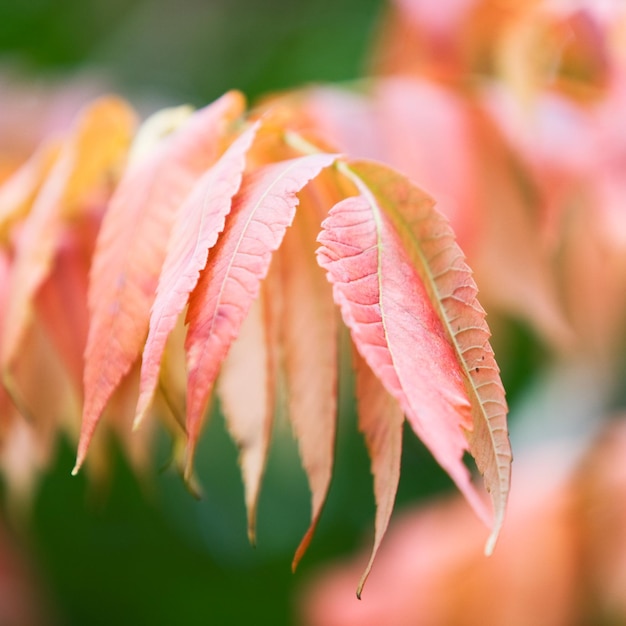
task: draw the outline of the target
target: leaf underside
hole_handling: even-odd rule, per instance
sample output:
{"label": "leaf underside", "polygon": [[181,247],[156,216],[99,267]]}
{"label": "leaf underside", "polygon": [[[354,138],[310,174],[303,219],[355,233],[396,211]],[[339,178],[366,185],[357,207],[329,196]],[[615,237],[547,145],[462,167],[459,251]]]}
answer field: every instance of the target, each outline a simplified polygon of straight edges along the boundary
{"label": "leaf underside", "polygon": [[489,341],[490,332],[485,319],[485,313],[477,299],[477,288],[463,254],[456,243],[454,232],[446,219],[434,209],[432,200],[398,173],[385,166],[364,161],[351,163],[350,168],[372,192],[372,196],[392,223],[408,256],[424,286],[429,300],[433,306],[447,341],[451,347],[471,409],[470,427],[464,426],[464,434],[491,498],[493,513],[492,532],[486,547],[487,554],[492,551],[503,521],[510,484],[510,469],[512,456],[506,423],[507,405],[498,367]]}

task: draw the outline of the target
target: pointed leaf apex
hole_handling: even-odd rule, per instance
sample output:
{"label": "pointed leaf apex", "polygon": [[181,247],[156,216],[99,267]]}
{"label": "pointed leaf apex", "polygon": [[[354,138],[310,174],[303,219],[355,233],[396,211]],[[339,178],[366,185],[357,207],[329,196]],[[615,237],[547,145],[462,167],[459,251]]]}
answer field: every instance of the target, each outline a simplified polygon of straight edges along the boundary
{"label": "pointed leaf apex", "polygon": [[256,542],[256,520],[250,520],[249,518],[248,525],[248,538],[249,542],[253,548],[256,548],[257,543]]}
{"label": "pointed leaf apex", "polygon": [[148,393],[141,393],[138,401],[135,416],[133,420],[132,429],[134,433],[139,429],[145,418],[148,412],[151,402],[152,398],[152,394]]}

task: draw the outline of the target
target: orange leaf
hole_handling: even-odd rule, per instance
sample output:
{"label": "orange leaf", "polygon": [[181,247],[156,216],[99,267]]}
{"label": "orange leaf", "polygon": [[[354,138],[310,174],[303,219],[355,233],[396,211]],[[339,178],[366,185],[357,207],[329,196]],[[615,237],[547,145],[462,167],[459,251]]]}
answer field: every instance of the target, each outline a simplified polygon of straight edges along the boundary
{"label": "orange leaf", "polygon": [[233,143],[220,159],[199,180],[181,207],[177,215],[167,253],[162,269],[150,318],[150,329],[143,353],[140,394],[135,421],[136,427],[149,408],[159,377],[159,367],[167,339],[198,281],[201,270],[205,267],[210,249],[214,246],[224,227],[225,219],[231,208],[231,202],[240,185],[246,162],[245,156],[254,138],[258,125],[254,125]]}
{"label": "orange leaf", "polygon": [[74,474],[80,468],[97,424],[108,399],[139,355],[148,329],[150,312],[172,225],[177,210],[197,179],[220,156],[222,139],[230,123],[242,113],[244,106],[242,95],[232,91],[209,106],[197,112],[145,159],[141,160],[127,171],[112,199],[100,231],[92,266],[89,295],[90,325],[85,357],[83,422]]}
{"label": "orange leaf", "polygon": [[274,164],[259,169],[244,177],[241,189],[235,198],[224,232],[209,257],[208,262],[190,299],[187,320],[189,325],[186,346],[189,377],[187,399],[187,427],[189,439],[186,475],[191,472],[195,447],[210,394],[220,366],[246,315],[253,300],[257,297],[260,283],[267,273],[272,254],[280,245],[286,230],[293,220],[297,203],[296,193],[310,180],[318,175],[322,168],[329,166],[335,159],[334,155],[317,154]]}
{"label": "orange leaf", "polygon": [[0,241],[5,242],[9,240],[12,227],[26,217],[36,196],[58,157],[60,149],[58,142],[46,142],[33,154],[34,155],[7,179],[0,188]]}
{"label": "orange leaf", "polygon": [[299,451],[311,490],[311,524],[296,551],[292,565],[294,570],[311,541],[326,498],[332,475],[336,427],[338,354],[337,347],[337,317],[331,289],[322,271],[315,261],[316,237],[320,228],[320,217],[316,214],[323,201],[319,196],[319,179],[301,193],[301,204],[292,227],[287,233],[280,251],[283,280],[284,314],[281,325],[282,329],[289,418],[299,446]]}
{"label": "orange leaf", "polygon": [[2,366],[5,376],[9,376],[19,352],[25,331],[32,318],[33,299],[50,271],[65,228],[64,223],[80,209],[85,211],[93,194],[101,193],[110,183],[113,171],[119,168],[123,152],[121,146],[129,143],[131,131],[134,124],[134,116],[127,104],[115,98],[103,98],[84,110],[35,200],[33,206],[16,245],[15,259],[12,270],[10,291],[12,295],[6,315],[2,359]]}

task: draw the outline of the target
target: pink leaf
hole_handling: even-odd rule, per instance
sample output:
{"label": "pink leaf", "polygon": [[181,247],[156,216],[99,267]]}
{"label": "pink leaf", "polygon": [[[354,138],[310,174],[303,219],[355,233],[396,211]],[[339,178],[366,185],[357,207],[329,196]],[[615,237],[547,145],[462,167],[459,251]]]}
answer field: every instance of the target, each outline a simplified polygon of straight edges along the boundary
{"label": "pink leaf", "polygon": [[161,274],[150,318],[150,328],[143,354],[139,400],[135,420],[136,426],[148,410],[158,382],[159,367],[167,339],[198,281],[201,270],[205,267],[210,249],[214,246],[223,229],[226,216],[230,210],[232,198],[240,186],[245,165],[245,156],[253,141],[258,125],[254,125],[233,143],[216,164],[198,181],[178,212]]}
{"label": "pink leaf", "polygon": [[84,460],[89,443],[108,399],[139,355],[148,329],[150,313],[173,221],[177,210],[197,179],[219,156],[222,148],[221,141],[230,123],[244,111],[243,97],[237,92],[230,92],[210,106],[197,112],[156,150],[129,170],[118,187],[103,221],[92,266],[89,299],[91,319],[85,357],[83,422],[74,474]]}
{"label": "pink leaf", "polygon": [[361,598],[361,593],[389,523],[395,500],[400,474],[402,446],[402,431],[404,420],[404,415],[397,402],[385,389],[361,357],[355,352],[356,378],[356,391],[360,429],[364,434],[369,455],[371,459],[371,470],[374,477],[374,489],[376,504],[376,515],[374,544],[370,558],[357,587],[357,597]]}
{"label": "pink leaf", "polygon": [[288,411],[311,492],[311,524],[296,551],[292,565],[294,570],[311,541],[325,502],[332,475],[336,426],[337,398],[337,340],[338,320],[330,286],[322,271],[315,261],[316,237],[319,231],[321,219],[317,213],[321,206],[331,207],[333,203],[320,196],[321,177],[301,193],[301,204],[292,226],[287,233],[279,253],[282,263],[284,314],[281,326],[282,330],[287,391]]}
{"label": "pink leaf", "polygon": [[[359,163],[352,169],[367,182],[357,181],[363,195],[345,200],[333,208],[320,236],[319,260],[334,284],[334,292],[358,349],[389,392],[399,401],[414,430],[457,484],[482,519],[489,520],[483,502],[472,484],[462,458],[472,441],[472,451],[492,490],[497,518],[489,548],[493,542],[501,524],[508,487],[510,455],[506,433],[503,392],[491,351],[483,313],[475,299],[476,290],[446,220],[432,210],[432,203],[403,177],[380,165]],[[394,215],[394,224],[401,226],[402,241],[386,214]],[[385,200],[385,211],[381,206],[379,196]],[[469,400],[468,391],[472,392],[473,408]],[[374,189],[376,196],[367,188],[366,183]]]}
{"label": "pink leaf", "polygon": [[218,389],[227,426],[238,447],[245,491],[245,500],[248,513],[248,534],[250,542],[254,545],[256,541],[256,514],[260,487],[270,443],[275,401],[276,364],[274,360],[270,340],[270,326],[266,317],[268,301],[263,291],[259,298],[254,301],[223,364],[218,384]]}
{"label": "pink leaf", "polygon": [[245,177],[240,191],[235,198],[225,231],[212,252],[196,288],[190,297],[187,318],[189,325],[186,347],[189,376],[187,402],[187,427],[189,439],[186,475],[191,472],[194,452],[203,416],[220,366],[246,315],[253,300],[257,297],[260,283],[267,273],[272,254],[280,245],[286,229],[292,223],[297,203],[296,193],[310,180],[318,175],[322,168],[329,166],[336,158],[332,155],[319,154],[282,162],[261,168]]}
{"label": "pink leaf", "polygon": [[344,320],[351,330],[356,347],[391,395],[399,401],[413,428],[482,516],[486,518],[482,502],[471,484],[469,474],[462,461],[463,453],[469,447],[462,431],[472,429],[470,405],[463,386],[462,373],[451,346],[448,342],[421,280],[404,250],[397,234],[371,194],[345,199],[331,210],[318,239],[322,245],[318,252],[319,263],[328,271],[335,297],[341,308]]}
{"label": "pink leaf", "polygon": [[[472,406],[468,425],[465,407],[460,412],[456,434],[461,434],[461,425],[466,440],[459,439],[454,446],[468,446],[484,479],[492,501],[494,516],[491,535],[486,547],[488,554],[492,550],[503,521],[510,484],[511,451],[506,422],[507,406],[498,368],[489,342],[490,332],[485,320],[485,314],[477,299],[477,289],[447,220],[434,209],[432,200],[397,173],[383,166],[359,161],[351,165],[352,170],[373,193],[368,200],[383,209],[392,222],[436,316],[433,329],[451,350],[452,360],[448,363],[441,354],[440,364],[450,383],[460,374],[466,396]],[[461,469],[454,462],[450,468],[435,454],[442,466],[447,469],[479,513],[482,508],[470,484],[465,484]],[[439,384],[434,378],[430,384]]]}
{"label": "pink leaf", "polygon": [[66,221],[85,211],[94,195],[102,194],[105,187],[109,185],[113,173],[119,166],[129,142],[135,116],[124,102],[114,98],[103,98],[85,109],[78,119],[71,135],[67,140],[35,199],[31,210],[18,238],[10,282],[12,295],[6,315],[2,357],[2,367],[7,376],[14,366],[27,328],[32,320],[34,298],[51,270],[57,249],[63,236]]}

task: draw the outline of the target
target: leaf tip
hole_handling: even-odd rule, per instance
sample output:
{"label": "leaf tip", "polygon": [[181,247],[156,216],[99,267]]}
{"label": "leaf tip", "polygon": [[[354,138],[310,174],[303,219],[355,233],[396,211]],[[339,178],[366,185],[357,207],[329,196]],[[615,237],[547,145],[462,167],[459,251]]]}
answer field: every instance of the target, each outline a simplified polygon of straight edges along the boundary
{"label": "leaf tip", "polygon": [[496,520],[494,524],[493,528],[486,542],[484,550],[484,554],[488,557],[492,555],[496,545],[501,529],[503,522],[503,515],[499,515]]}
{"label": "leaf tip", "polygon": [[145,418],[147,411],[147,407],[138,407],[133,420],[132,425],[132,432],[137,432],[140,428]]}
{"label": "leaf tip", "polygon": [[295,573],[300,561],[306,552],[311,541],[316,527],[319,515],[314,517],[308,530],[301,541],[295,553],[292,563],[292,573]]}
{"label": "leaf tip", "polygon": [[361,600],[362,592],[369,575],[372,568],[377,549],[375,548],[365,569],[359,581],[356,592],[357,599]]}
{"label": "leaf tip", "polygon": [[[185,459],[183,463],[182,473],[184,482],[188,487],[192,487],[195,482],[194,469],[194,461],[195,451],[193,447],[188,443]],[[194,492],[196,488],[192,488],[192,492]]]}
{"label": "leaf tip", "polygon": [[182,473],[183,477],[183,481],[185,486],[191,495],[197,500],[201,500],[203,497],[203,491],[201,486],[193,470],[193,464],[191,463],[185,465]]}
{"label": "leaf tip", "polygon": [[256,529],[253,523],[251,526],[249,523],[248,530],[248,538],[250,545],[255,549],[257,544],[256,539]]}

